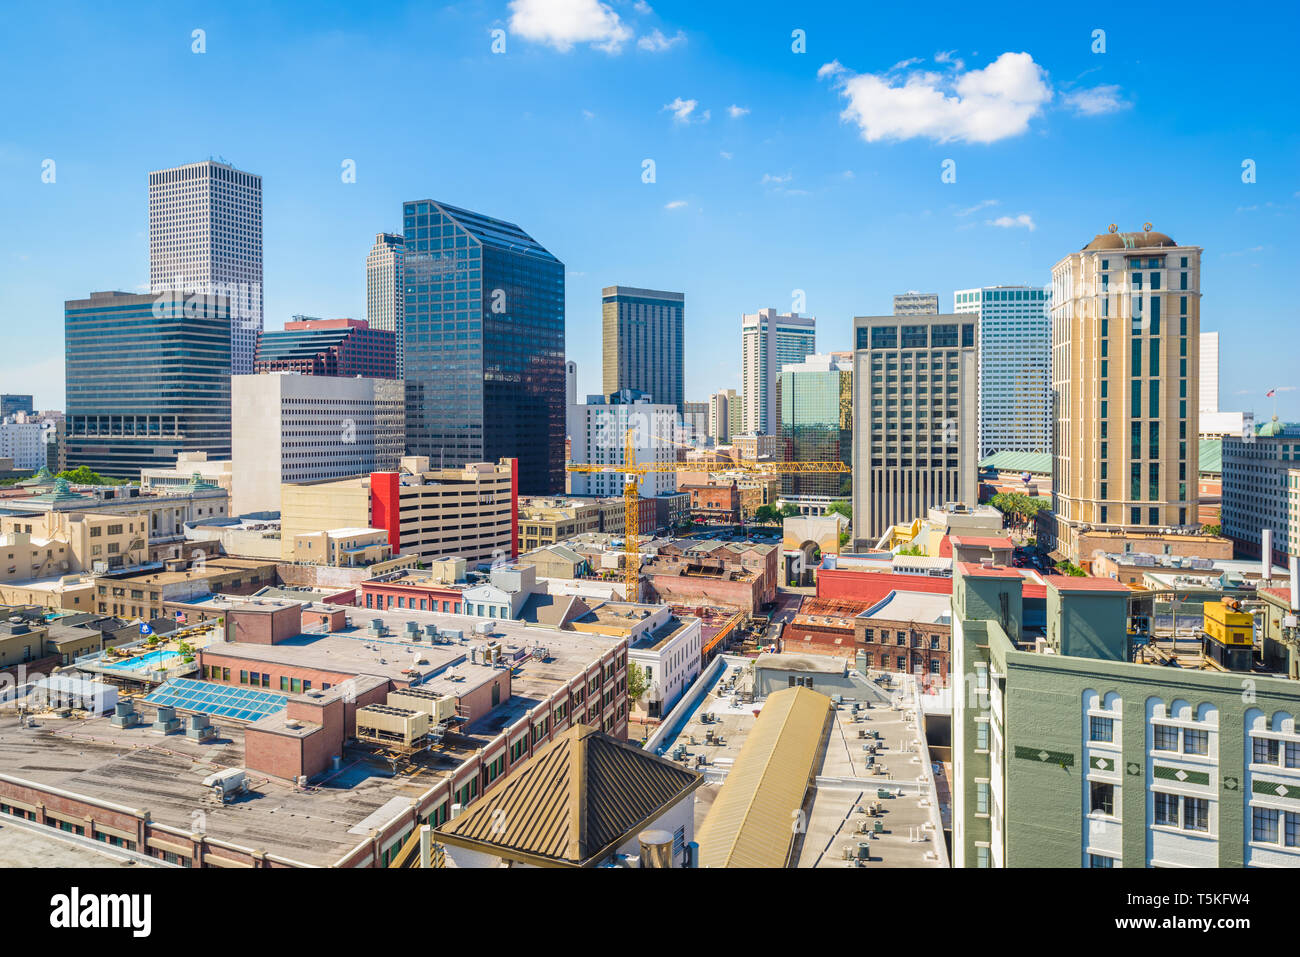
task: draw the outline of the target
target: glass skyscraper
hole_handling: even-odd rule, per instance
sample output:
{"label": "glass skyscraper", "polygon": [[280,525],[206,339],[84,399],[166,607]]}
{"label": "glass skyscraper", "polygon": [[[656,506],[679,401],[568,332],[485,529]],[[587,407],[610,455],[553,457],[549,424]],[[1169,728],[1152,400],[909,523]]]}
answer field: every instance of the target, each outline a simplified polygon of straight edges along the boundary
{"label": "glass skyscraper", "polygon": [[99,292],[86,299],[65,302],[67,464],[73,468],[84,465],[105,476],[138,479],[142,468],[174,466],[178,452],[204,451],[210,459],[228,459],[231,452],[231,349],[229,300],[224,296],[172,293],[137,295],[120,292]]}
{"label": "glass skyscraper", "polygon": [[[804,362],[786,365],[778,377],[779,439],[779,458],[788,461],[837,461],[852,466],[852,356],[848,353],[809,356]],[[852,485],[850,473],[782,474],[782,498],[821,514],[832,501],[851,499]]]}
{"label": "glass skyscraper", "polygon": [[1051,453],[1051,290],[1039,287],[1017,286],[992,286],[958,291],[954,295],[956,314],[978,314],[978,418],[980,457],[1004,451]]}
{"label": "glass skyscraper", "polygon": [[516,225],[430,200],[404,203],[404,373],[406,384],[406,442],[408,454],[429,456],[433,463],[449,467],[510,457],[519,459],[519,494],[554,494],[564,488],[565,398],[564,337],[564,265]]}

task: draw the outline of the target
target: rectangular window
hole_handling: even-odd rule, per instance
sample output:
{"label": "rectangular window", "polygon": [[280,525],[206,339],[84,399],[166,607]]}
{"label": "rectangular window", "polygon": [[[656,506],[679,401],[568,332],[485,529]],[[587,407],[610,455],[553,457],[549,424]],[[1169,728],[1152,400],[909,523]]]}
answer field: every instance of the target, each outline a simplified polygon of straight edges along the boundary
{"label": "rectangular window", "polygon": [[1089,868],[1113,868],[1115,862],[1113,858],[1107,856],[1094,854],[1089,854]]}
{"label": "rectangular window", "polygon": [[1097,717],[1095,716],[1090,718],[1090,740],[1094,741],[1109,742],[1113,742],[1114,722],[1112,718]]}
{"label": "rectangular window", "polygon": [[1175,726],[1156,724],[1153,726],[1154,738],[1154,749],[1164,751],[1179,751],[1179,729]]}
{"label": "rectangular window", "polygon": [[1184,729],[1183,736],[1184,753],[1199,755],[1208,755],[1209,732],[1204,730]]}
{"label": "rectangular window", "polygon": [[980,721],[975,724],[976,736],[976,750],[984,751],[989,749],[989,724],[985,721]]}
{"label": "rectangular window", "polygon": [[1285,746],[1285,766],[1288,768],[1300,768],[1300,743],[1291,742],[1287,742]]}
{"label": "rectangular window", "polygon": [[1177,827],[1179,823],[1179,796],[1162,792],[1154,792],[1154,824]]}
{"label": "rectangular window", "polygon": [[1275,765],[1279,764],[1279,742],[1275,740],[1256,737],[1253,741],[1253,763]]}
{"label": "rectangular window", "polygon": [[1256,842],[1277,844],[1279,837],[1279,810],[1261,807],[1252,807],[1252,840]]}
{"label": "rectangular window", "polygon": [[1090,783],[1090,812],[1098,812],[1108,816],[1114,816],[1114,784],[1094,781]]}
{"label": "rectangular window", "polygon": [[1187,830],[1209,832],[1209,801],[1203,798],[1185,797],[1184,802],[1183,827]]}
{"label": "rectangular window", "polygon": [[989,784],[986,782],[977,782],[976,789],[976,812],[980,814],[989,814]]}

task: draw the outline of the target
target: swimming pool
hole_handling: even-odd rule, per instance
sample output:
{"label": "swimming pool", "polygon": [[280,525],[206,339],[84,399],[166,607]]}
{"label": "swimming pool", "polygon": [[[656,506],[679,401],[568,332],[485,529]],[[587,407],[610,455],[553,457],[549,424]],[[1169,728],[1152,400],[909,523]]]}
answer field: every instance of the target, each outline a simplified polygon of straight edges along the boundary
{"label": "swimming pool", "polygon": [[135,671],[148,671],[165,669],[176,663],[183,656],[176,651],[152,651],[144,655],[101,665],[108,670]]}

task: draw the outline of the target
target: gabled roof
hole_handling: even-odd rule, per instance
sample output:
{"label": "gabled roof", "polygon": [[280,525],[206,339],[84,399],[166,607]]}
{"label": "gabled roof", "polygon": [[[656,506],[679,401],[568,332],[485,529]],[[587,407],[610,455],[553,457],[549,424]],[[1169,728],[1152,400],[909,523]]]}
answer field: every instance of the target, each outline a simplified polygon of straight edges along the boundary
{"label": "gabled roof", "polygon": [[1049,475],[1052,473],[1052,454],[1043,453],[1003,450],[990,455],[979,461],[979,469],[994,469],[1001,472],[1009,472],[1018,471]]}
{"label": "gabled roof", "polygon": [[633,837],[669,807],[698,787],[704,779],[698,774],[581,723],[566,730],[462,814],[438,828],[438,841],[530,864],[553,867],[586,867],[596,865]]}

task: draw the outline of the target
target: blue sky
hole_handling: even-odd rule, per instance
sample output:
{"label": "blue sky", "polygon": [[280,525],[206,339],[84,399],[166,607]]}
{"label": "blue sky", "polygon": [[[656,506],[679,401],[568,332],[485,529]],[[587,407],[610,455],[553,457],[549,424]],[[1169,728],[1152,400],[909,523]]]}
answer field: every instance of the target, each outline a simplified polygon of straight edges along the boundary
{"label": "blue sky", "polygon": [[[739,385],[739,315],[768,305],[787,311],[802,289],[823,351],[848,347],[852,315],[888,312],[894,291],[936,291],[947,309],[954,289],[993,283],[1049,283],[1051,264],[1113,223],[1134,230],[1147,220],[1182,243],[1204,246],[1202,328],[1223,332],[1222,407],[1273,411],[1263,392],[1277,385],[1279,414],[1300,419],[1295,261],[1300,250],[1300,140],[1293,97],[1297,14],[1280,3],[1225,17],[1222,6],[1192,3],[1162,11],[1149,4],[1091,13],[1032,5],[991,16],[975,4],[890,5],[568,0],[470,0],[449,4],[263,3],[49,4],[10,9],[0,45],[0,311],[7,346],[0,391],[35,392],[39,407],[63,407],[62,301],[100,289],[133,289],[148,281],[147,171],[217,155],[264,178],[266,327],[278,329],[291,314],[364,316],[364,259],[376,231],[400,229],[400,202],[427,196],[517,222],[567,264],[567,353],[580,364],[580,392],[599,390],[599,288],[615,283],[684,291],[687,303],[687,398]],[[206,53],[192,53],[193,30],[205,30]],[[356,161],[356,183],[341,181],[343,161]],[[41,182],[43,160],[55,160],[55,183]],[[941,181],[944,160],[955,161],[956,182]],[[505,53],[493,53],[493,30],[504,30]],[[1250,159],[1256,182],[1242,182],[1242,161]],[[644,160],[654,160],[655,182],[643,182]]]}

